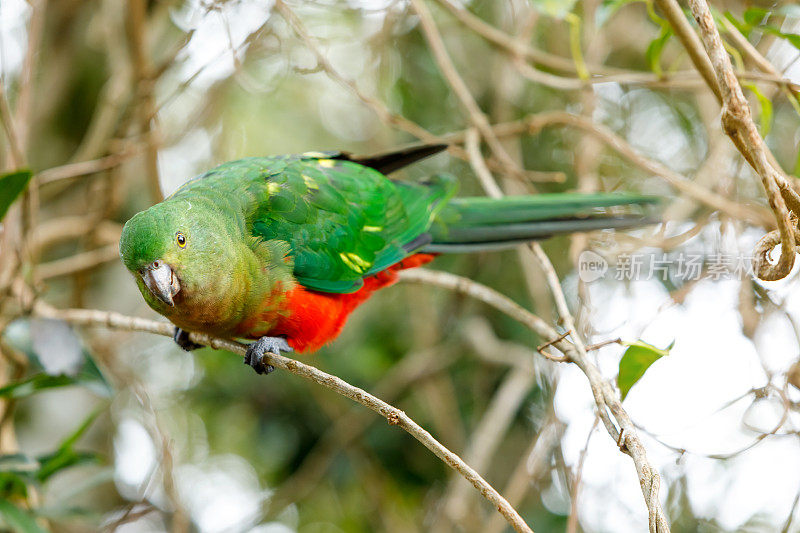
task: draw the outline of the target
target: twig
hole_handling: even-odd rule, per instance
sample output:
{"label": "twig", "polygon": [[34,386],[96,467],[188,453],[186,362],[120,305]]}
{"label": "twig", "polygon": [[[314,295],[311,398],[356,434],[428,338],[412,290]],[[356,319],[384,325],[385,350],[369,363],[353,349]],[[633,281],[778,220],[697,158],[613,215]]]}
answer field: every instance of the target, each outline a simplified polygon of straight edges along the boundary
{"label": "twig", "polygon": [[469,156],[469,161],[473,169],[480,180],[483,187],[489,195],[497,197],[503,194],[495,181],[492,177],[484,159],[481,155],[480,150],[480,138],[477,129],[471,128],[466,132],[465,139],[465,147]]}
{"label": "twig", "polygon": [[[532,530],[503,497],[473,469],[458,456],[440,443],[401,410],[394,407],[363,390],[348,383],[336,376],[324,372],[310,365],[276,354],[268,353],[264,356],[267,362],[274,367],[283,369],[330,389],[378,413],[386,419],[390,425],[395,425],[405,430],[443,461],[467,479],[486,499],[492,503],[516,531],[532,533]],[[175,327],[168,323],[127,316],[118,313],[84,309],[72,309],[58,310],[38,301],[33,311],[39,316],[62,320],[77,325],[100,326],[131,331],[140,331],[172,337]],[[193,333],[189,335],[192,341],[216,349],[226,350],[244,356],[247,347],[240,343],[216,338],[203,334]]]}
{"label": "twig", "polygon": [[[303,41],[309,50],[315,57],[320,68],[333,80],[349,91],[372,110],[382,122],[388,125],[399,129],[412,135],[423,142],[435,144],[447,143],[446,139],[431,132],[400,114],[394,112],[381,100],[367,94],[353,81],[334,68],[321,49],[317,39],[311,35],[296,13],[281,0],[276,0],[275,8],[284,18],[298,37]],[[563,173],[557,172],[547,172],[522,171],[526,179],[533,181],[557,182],[564,181]],[[449,153],[464,160],[470,160],[467,152],[459,146],[452,144],[448,147]],[[487,161],[488,166],[494,169],[506,171],[505,167],[492,160]]]}
{"label": "twig", "polygon": [[677,0],[655,0],[655,5],[660,8],[664,16],[669,22],[674,32],[685,48],[696,68],[716,97],[718,101],[722,102],[722,96],[715,75],[714,70],[707,56],[703,51],[702,43],[684,14]]}
{"label": "twig", "polygon": [[113,243],[104,247],[73,255],[38,265],[36,273],[43,280],[72,274],[90,269],[105,263],[119,259],[119,247],[117,243]]}
{"label": "twig", "polygon": [[727,18],[722,17],[722,21],[726,32],[734,44],[740,48],[755,64],[762,71],[771,76],[785,91],[792,91],[787,95],[791,98],[800,92],[800,88],[782,75],[779,70],[768,61]]}
{"label": "twig", "polygon": [[599,416],[596,416],[588,434],[585,445],[580,453],[577,467],[574,476],[572,486],[572,495],[570,507],[570,513],[568,518],[566,532],[569,533],[576,533],[578,524],[578,499],[580,491],[582,479],[582,473],[590,442],[599,421]]}
{"label": "twig", "polygon": [[800,502],[800,492],[799,490],[794,499],[792,506],[782,529],[780,533],[789,533],[792,523],[795,512],[798,507],[798,503]]}
{"label": "twig", "polygon": [[138,114],[140,132],[144,137],[147,147],[145,153],[145,165],[152,200],[156,202],[163,200],[160,184],[158,165],[158,143],[152,122],[156,120],[156,108],[154,94],[154,84],[155,80],[147,51],[146,32],[146,5],[145,0],[130,0],[127,4],[128,11],[126,28],[135,80],[137,84],[137,95],[139,99]]}
{"label": "twig", "polygon": [[[528,369],[511,367],[499,387],[473,433],[464,458],[477,469],[483,470],[489,467],[491,458],[500,444],[520,406],[527,396],[534,383],[535,374]],[[462,480],[457,478],[449,488],[444,499],[444,512],[457,521],[467,516],[469,501],[468,485]]]}
{"label": "twig", "polygon": [[37,174],[36,179],[40,185],[44,185],[59,181],[96,173],[116,167],[140,152],[143,147],[142,145],[135,145],[120,152],[97,159],[68,164],[43,170]]}
{"label": "twig", "polygon": [[[538,480],[550,472],[550,463],[553,449],[557,447],[561,441],[566,426],[551,412],[543,425],[537,432],[535,437],[526,453],[521,458],[503,492],[511,503],[515,505],[522,501],[529,489],[533,487]],[[500,515],[494,514],[488,520],[482,533],[500,533],[504,528],[504,524]]]}
{"label": "twig", "polygon": [[621,344],[621,338],[616,338],[585,346],[587,351],[588,352],[597,350],[600,348],[612,344]]}
{"label": "twig", "polygon": [[28,2],[32,10],[28,32],[28,42],[19,82],[20,90],[16,102],[15,119],[17,127],[17,140],[20,153],[24,155],[28,153],[28,148],[31,129],[32,92],[34,85],[32,81],[35,75],[36,65],[39,58],[41,41],[44,27],[46,2],[42,0]]}
{"label": "twig", "polygon": [[[743,220],[762,226],[772,226],[773,220],[768,210],[741,205],[699,185],[658,162],[648,158],[641,154],[629,143],[606,126],[594,122],[584,117],[561,111],[553,111],[529,116],[521,120],[493,125],[496,136],[501,137],[537,132],[545,127],[557,125],[574,127],[596,136],[610,147],[635,165],[662,178],[682,193],[698,202],[725,213],[736,219]],[[444,137],[449,142],[463,142],[467,131],[458,131]]]}
{"label": "twig", "polygon": [[[437,0],[437,3],[447,9],[457,20],[492,44],[510,55],[513,63],[521,75],[537,83],[561,90],[579,90],[592,84],[611,82],[637,84],[644,84],[652,86],[673,86],[677,85],[691,87],[697,86],[699,80],[694,72],[679,72],[669,75],[657,75],[653,73],[629,71],[600,64],[587,64],[590,71],[596,75],[586,80],[555,75],[535,68],[528,61],[553,69],[576,74],[576,65],[573,60],[536,49],[487,23],[464,7],[456,5],[450,0]],[[683,23],[676,32],[680,40],[697,38],[680,9],[657,0],[666,17],[677,20],[679,16]],[[736,72],[741,79],[752,79],[759,78],[790,89],[796,93],[800,88],[789,80],[778,74],[761,77],[756,73]],[[708,76],[705,81],[713,79],[713,71],[708,63],[708,69],[699,72]]]}
{"label": "twig", "polygon": [[549,359],[558,362],[568,362],[571,360],[566,356],[555,356],[546,351],[546,348],[553,345],[555,343],[565,339],[570,335],[571,331],[572,330],[568,330],[560,335],[558,337],[536,347],[537,352]]}
{"label": "twig", "polygon": [[[347,414],[339,418],[316,443],[314,448],[306,455],[302,463],[276,490],[270,499],[267,517],[274,516],[287,505],[302,498],[314,487],[318,485],[319,480],[329,468],[337,452],[359,438],[374,418],[361,409],[355,407]],[[373,389],[372,394],[388,401],[394,401],[406,387],[426,377],[433,376],[447,368],[454,361],[454,354],[445,350],[431,348],[407,355],[390,370]]]}
{"label": "twig", "polygon": [[14,118],[9,106],[4,88],[2,83],[0,83],[0,122],[2,122],[8,142],[8,149],[12,166],[14,168],[19,168],[23,165],[25,160],[23,152],[21,151],[20,140],[13,122]]}
{"label": "twig", "polygon": [[431,14],[423,0],[411,0],[411,4],[419,17],[422,29],[441,72],[469,115],[471,122],[478,130],[494,154],[510,174],[518,176],[522,174],[521,170],[506,151],[491,128],[487,117],[478,105],[466,84],[457,71],[445,47],[444,43]]}
{"label": "twig", "polygon": [[33,255],[37,256],[50,247],[58,243],[85,237],[90,230],[102,245],[119,242],[122,226],[118,223],[107,220],[99,220],[97,215],[90,214],[82,215],[58,217],[42,222],[27,236],[29,249]]}
{"label": "twig", "polygon": [[[639,439],[632,421],[622,406],[614,387],[605,380],[597,367],[571,343],[565,340],[556,340],[560,334],[538,316],[523,308],[505,296],[492,289],[467,278],[448,273],[419,268],[399,272],[399,279],[406,281],[428,283],[460,292],[483,301],[522,323],[544,338],[554,340],[553,344],[573,361],[587,377],[598,409],[598,413],[609,434],[615,441],[621,438],[622,451],[631,457],[634,463],[648,510],[653,517],[658,528],[653,532],[660,533],[669,532],[669,526],[659,500],[652,498],[653,483],[657,473],[647,460],[646,451]],[[619,431],[609,415],[609,411],[619,426]]]}
{"label": "twig", "polygon": [[[491,288],[464,277],[445,272],[421,268],[400,271],[398,275],[400,280],[404,281],[430,284],[455,291],[469,296],[488,304],[513,318],[546,339],[557,339],[560,334],[541,318],[521,306],[506,296]],[[553,345],[563,352],[574,352],[571,342],[565,340],[554,340]]]}
{"label": "twig", "polygon": [[561,318],[568,333],[572,333],[573,342],[578,352],[586,358],[586,349],[582,340],[577,333],[577,329],[567,303],[556,272],[551,262],[538,242],[533,242],[529,246],[536,256],[542,267],[547,281],[551,288],[556,307]]}
{"label": "twig", "polygon": [[724,47],[710,9],[705,0],[690,0],[689,5],[693,15],[698,24],[703,43],[710,59],[723,102],[722,119],[723,128],[745,158],[759,175],[767,195],[767,199],[776,219],[781,246],[781,253],[776,265],[770,265],[761,242],[754,259],[754,271],[759,278],[766,280],[782,279],[788,275],[795,261],[795,247],[797,238],[787,205],[787,200],[797,203],[796,194],[780,172],[770,163],[765,145],[752,119],[750,108],[733,70],[730,58]]}
{"label": "twig", "polygon": [[293,30],[306,44],[308,48],[314,55],[318,63],[332,79],[351,91],[362,101],[372,108],[381,120],[389,124],[396,126],[426,142],[436,143],[441,141],[437,136],[402,116],[391,111],[382,101],[363,93],[353,81],[348,79],[336,70],[320,49],[318,42],[308,31],[298,16],[281,0],[276,0],[274,5],[276,9],[287,22]]}

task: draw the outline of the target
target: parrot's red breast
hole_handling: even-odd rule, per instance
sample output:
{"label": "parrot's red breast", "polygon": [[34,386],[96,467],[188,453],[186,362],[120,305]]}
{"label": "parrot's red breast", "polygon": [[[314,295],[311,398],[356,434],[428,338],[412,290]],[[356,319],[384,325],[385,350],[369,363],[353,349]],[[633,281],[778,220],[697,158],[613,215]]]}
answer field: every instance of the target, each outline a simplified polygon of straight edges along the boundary
{"label": "parrot's red breast", "polygon": [[[365,278],[363,286],[356,292],[343,294],[319,292],[297,285],[283,296],[285,300],[284,311],[278,316],[253,317],[241,324],[239,330],[241,335],[251,338],[258,338],[265,335],[274,336],[286,336],[289,345],[297,352],[314,351],[337,337],[342,329],[350,313],[369,298],[374,292],[396,282],[398,271],[423,265],[433,260],[436,255],[432,254],[417,253],[372,276]],[[266,331],[256,330],[249,326],[256,323],[274,323],[272,327]]]}

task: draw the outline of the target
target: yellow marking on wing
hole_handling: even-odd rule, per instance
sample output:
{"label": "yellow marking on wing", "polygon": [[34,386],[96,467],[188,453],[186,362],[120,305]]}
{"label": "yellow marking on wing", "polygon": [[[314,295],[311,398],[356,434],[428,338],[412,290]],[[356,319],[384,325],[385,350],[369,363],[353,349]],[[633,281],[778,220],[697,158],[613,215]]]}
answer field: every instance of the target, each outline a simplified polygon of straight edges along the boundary
{"label": "yellow marking on wing", "polygon": [[331,159],[318,159],[318,164],[324,168],[331,168],[335,166],[335,161]]}
{"label": "yellow marking on wing", "polygon": [[314,158],[326,158],[327,154],[320,152],[313,151],[309,151],[302,154],[303,157]]}
{"label": "yellow marking on wing", "polygon": [[363,226],[363,231],[370,232],[379,232],[383,230],[383,226]]}
{"label": "yellow marking on wing", "polygon": [[302,174],[302,177],[308,189],[312,189],[316,190],[319,189],[319,186],[315,179],[305,174]]}
{"label": "yellow marking on wing", "polygon": [[280,189],[280,185],[274,182],[269,182],[267,185],[267,191],[268,195],[273,195],[277,193]]}
{"label": "yellow marking on wing", "polygon": [[348,253],[340,253],[339,255],[342,260],[348,267],[357,272],[362,273],[366,272],[372,265],[372,263],[365,260],[355,253],[350,252]]}

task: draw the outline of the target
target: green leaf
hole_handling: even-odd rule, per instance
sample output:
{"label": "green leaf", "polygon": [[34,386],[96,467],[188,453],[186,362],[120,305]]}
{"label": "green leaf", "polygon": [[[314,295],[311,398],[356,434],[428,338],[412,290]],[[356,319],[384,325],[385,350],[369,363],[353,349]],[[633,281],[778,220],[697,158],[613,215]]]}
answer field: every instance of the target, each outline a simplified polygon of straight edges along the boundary
{"label": "green leaf", "polygon": [[28,495],[28,485],[31,481],[29,473],[0,472],[0,499],[7,498],[27,499]]}
{"label": "green leaf", "polygon": [[659,76],[661,76],[662,72],[660,64],[660,58],[665,46],[673,34],[671,27],[667,23],[666,25],[662,25],[660,33],[649,45],[646,52],[646,58],[652,71]]}
{"label": "green leaf", "polygon": [[752,91],[758,99],[760,107],[760,113],[759,117],[762,136],[767,136],[771,130],[773,114],[773,108],[771,100],[762,93],[755,84],[748,83],[743,85]]}
{"label": "green leaf", "polygon": [[79,440],[92,424],[100,413],[103,408],[98,408],[87,416],[78,428],[75,430],[63,440],[59,447],[60,450],[70,448]]}
{"label": "green leaf", "polygon": [[800,173],[800,148],[799,146],[793,171],[794,176],[795,175],[799,175]]}
{"label": "green leaf", "polygon": [[110,388],[103,378],[96,366],[92,363],[87,365],[77,376],[59,375],[50,375],[43,373],[39,373],[23,380],[17,381],[0,388],[0,398],[19,399],[25,398],[44,390],[70,386],[84,386],[99,396],[106,397],[111,395]]}
{"label": "green leaf", "polygon": [[91,413],[81,424],[76,430],[65,438],[55,452],[39,457],[38,460],[42,466],[36,474],[37,479],[42,483],[57,472],[66,468],[80,464],[89,463],[95,463],[99,462],[100,458],[99,454],[88,452],[77,452],[73,449],[74,445],[88,429],[102,410],[98,409]]}
{"label": "green leaf", "polygon": [[[773,11],[761,8],[751,8],[745,11],[743,15],[745,25],[749,25],[751,30],[754,26],[758,29],[776,36],[788,42],[800,50],[800,34],[790,33],[786,33],[780,30],[780,28],[766,23],[769,18],[773,13],[778,15],[796,17],[800,16],[800,6],[792,5]],[[726,14],[726,17],[730,20],[741,30],[740,25],[732,15]],[[747,36],[749,32],[742,32]]]}
{"label": "green leaf", "polygon": [[29,170],[21,170],[10,173],[0,175],[0,221],[4,218],[10,206],[25,189],[30,181],[32,174]]}
{"label": "green leaf", "polygon": [[761,24],[770,14],[770,11],[762,8],[753,7],[746,10],[743,15],[743,18],[746,23],[752,26],[756,26]]}
{"label": "green leaf", "polygon": [[73,466],[88,463],[99,463],[102,458],[98,453],[75,451],[74,446],[79,439],[83,436],[105,406],[103,406],[90,414],[73,432],[66,436],[55,451],[41,456],[35,459],[23,454],[11,454],[0,456],[0,497],[7,497],[16,496],[25,498],[27,494],[27,485],[34,482],[44,483],[52,476],[60,471]]}
{"label": "green leaf", "polygon": [[[63,368],[69,371],[67,376],[63,372],[47,375],[48,366],[37,353],[35,336],[31,331],[32,327],[32,321],[28,319],[20,319],[14,321],[5,328],[3,340],[13,347],[24,353],[32,364],[32,368],[45,372],[35,374],[24,380],[11,383],[0,389],[0,398],[4,397],[23,398],[42,390],[58,387],[77,385],[84,386],[99,396],[104,397],[111,396],[112,386],[105,378],[90,355],[85,349],[81,349],[83,361],[79,361],[80,366],[75,374],[76,368]],[[53,366],[54,361],[50,361],[50,371],[58,368]]]}
{"label": "green leaf", "polygon": [[628,346],[620,361],[617,381],[621,394],[621,399],[624,400],[631,388],[644,374],[651,365],[663,356],[667,355],[674,345],[674,341],[665,349],[661,349],[641,341],[635,341],[631,342],[623,341],[623,344]]}
{"label": "green leaf", "polygon": [[800,6],[789,4],[774,10],[756,7],[753,7],[746,10],[743,15],[744,21],[753,26],[763,24],[766,18],[773,14],[786,17],[800,17]]}
{"label": "green leaf", "polygon": [[780,33],[779,36],[786,40],[796,48],[800,49],[800,34],[788,33]]}
{"label": "green leaf", "polygon": [[36,477],[39,482],[43,483],[55,474],[62,470],[75,466],[86,464],[99,464],[102,460],[102,456],[94,452],[79,452],[71,449],[60,450],[56,453],[41,457],[42,466],[41,470],[37,472]]}
{"label": "green leaf", "polygon": [[758,27],[766,32],[776,36],[787,41],[795,47],[800,49],[800,34],[789,33],[785,33],[781,31],[777,28],[769,25],[763,25]]}
{"label": "green leaf", "polygon": [[0,514],[5,520],[6,524],[12,531],[20,533],[45,533],[45,530],[37,524],[34,517],[29,513],[15,506],[9,501],[5,499],[0,499]]}
{"label": "green leaf", "polygon": [[70,386],[83,386],[102,397],[107,397],[111,395],[111,391],[107,384],[101,380],[102,376],[94,365],[87,365],[86,369],[76,376],[58,375],[53,376],[43,373],[37,374],[23,380],[17,381],[0,388],[0,398],[19,399],[25,398],[44,390]]}
{"label": "green leaf", "polygon": [[753,26],[743,21],[738,20],[730,11],[726,11],[724,14],[725,19],[732,23],[744,36],[749,38],[750,33],[753,27]]}
{"label": "green leaf", "polygon": [[10,383],[0,389],[0,397],[4,398],[15,399],[24,398],[42,390],[78,384],[79,380],[69,376],[64,375],[52,376],[44,373],[40,373],[23,380]]}

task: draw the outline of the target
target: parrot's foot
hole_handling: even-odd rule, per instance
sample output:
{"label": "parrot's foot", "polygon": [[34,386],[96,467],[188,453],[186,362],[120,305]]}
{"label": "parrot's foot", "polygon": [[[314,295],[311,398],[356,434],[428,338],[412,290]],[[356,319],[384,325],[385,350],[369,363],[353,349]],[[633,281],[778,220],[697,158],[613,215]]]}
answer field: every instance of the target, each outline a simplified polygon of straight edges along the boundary
{"label": "parrot's foot", "polygon": [[192,351],[204,347],[203,345],[194,342],[189,339],[189,333],[181,328],[176,327],[174,332],[173,339],[183,350],[188,351]]}
{"label": "parrot's foot", "polygon": [[264,336],[249,345],[244,358],[244,364],[251,366],[258,374],[268,374],[275,370],[273,366],[263,363],[264,354],[268,352],[274,353],[279,355],[283,352],[289,352],[293,351],[284,337],[274,337]]}

